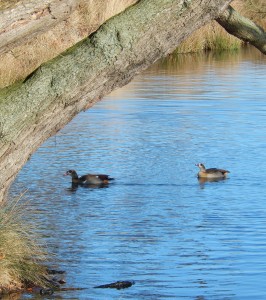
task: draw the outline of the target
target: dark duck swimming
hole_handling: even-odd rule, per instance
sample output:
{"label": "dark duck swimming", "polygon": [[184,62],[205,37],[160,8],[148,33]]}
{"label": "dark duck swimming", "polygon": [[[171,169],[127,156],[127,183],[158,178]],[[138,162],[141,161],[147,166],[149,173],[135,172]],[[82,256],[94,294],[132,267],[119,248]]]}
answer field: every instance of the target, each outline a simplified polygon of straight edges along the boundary
{"label": "dark duck swimming", "polygon": [[94,185],[109,184],[110,181],[114,180],[114,178],[112,178],[108,175],[104,174],[89,174],[83,175],[79,177],[76,171],[74,170],[69,170],[63,175],[66,176],[71,176],[73,185],[74,184],[83,184]]}

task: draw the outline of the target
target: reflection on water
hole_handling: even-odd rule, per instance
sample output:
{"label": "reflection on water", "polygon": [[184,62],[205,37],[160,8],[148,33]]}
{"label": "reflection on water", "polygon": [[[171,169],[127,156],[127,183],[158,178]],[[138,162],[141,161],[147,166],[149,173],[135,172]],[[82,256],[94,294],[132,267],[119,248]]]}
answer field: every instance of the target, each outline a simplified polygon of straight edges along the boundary
{"label": "reflection on water", "polygon": [[83,184],[71,183],[71,186],[67,188],[67,191],[74,192],[76,192],[78,188],[92,189],[107,188],[110,186],[106,184]]}
{"label": "reflection on water", "polygon": [[225,180],[228,180],[228,178],[198,178],[199,186],[200,184],[201,188],[204,188],[205,184],[210,183],[221,182]]}
{"label": "reflection on water", "polygon": [[[266,276],[266,226],[265,175],[266,161],[265,142],[266,108],[265,101],[266,61],[257,51],[219,55],[188,55],[175,59],[171,57],[157,63],[125,87],[114,92],[87,112],[81,114],[58,134],[43,145],[22,170],[12,188],[12,193],[18,194],[23,189],[28,188],[27,196],[42,225],[40,229],[49,248],[57,257],[51,263],[51,267],[67,271],[67,286],[85,288],[86,290],[55,293],[55,297],[65,299],[264,299],[266,295],[264,287]],[[62,175],[66,169],[75,169],[80,173],[99,172],[109,174],[117,180],[105,188],[74,186]],[[200,160],[210,166],[220,165],[230,170],[230,179],[212,182],[198,182],[195,164]],[[125,290],[93,289],[94,286],[115,282],[121,280],[135,281],[135,285]],[[35,299],[30,295],[23,295],[22,298]]]}

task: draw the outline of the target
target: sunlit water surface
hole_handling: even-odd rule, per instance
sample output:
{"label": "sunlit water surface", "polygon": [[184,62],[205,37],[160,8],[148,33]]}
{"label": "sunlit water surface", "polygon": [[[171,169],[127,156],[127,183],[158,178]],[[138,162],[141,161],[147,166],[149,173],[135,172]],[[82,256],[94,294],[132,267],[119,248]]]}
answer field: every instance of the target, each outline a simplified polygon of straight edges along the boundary
{"label": "sunlit water surface", "polygon": [[[114,92],[91,109],[82,113],[54,137],[50,138],[32,157],[20,173],[12,188],[11,195],[17,195],[27,189],[26,197],[39,220],[40,230],[49,249],[55,255],[49,263],[51,267],[66,271],[66,287],[87,288],[83,290],[54,293],[53,299],[266,299],[266,124],[266,59],[255,51],[221,55],[207,55],[183,56],[178,60],[171,57],[156,64],[136,78],[127,86]],[[76,169],[80,175],[90,172],[104,172],[116,178],[116,182],[105,188],[80,188],[71,191],[70,178],[62,175],[69,169]],[[230,179],[223,181],[200,184],[196,177],[198,161],[208,166],[230,169]],[[125,290],[93,289],[95,285],[110,283],[120,280],[135,280],[135,285]],[[40,299],[38,295],[22,295],[20,299]]]}

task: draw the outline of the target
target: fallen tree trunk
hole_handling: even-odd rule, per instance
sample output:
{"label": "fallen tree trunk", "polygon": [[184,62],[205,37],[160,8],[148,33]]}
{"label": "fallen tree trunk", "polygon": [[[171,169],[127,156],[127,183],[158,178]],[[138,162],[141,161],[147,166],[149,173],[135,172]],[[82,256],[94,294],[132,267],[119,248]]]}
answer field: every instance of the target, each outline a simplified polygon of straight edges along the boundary
{"label": "fallen tree trunk", "polygon": [[57,56],[64,51],[85,38],[98,29],[101,24],[137,2],[139,0],[89,0],[44,0],[0,0],[0,89],[24,78],[36,69],[43,63]]}
{"label": "fallen tree trunk", "polygon": [[242,16],[237,12],[230,6],[215,20],[223,27],[224,27],[227,32],[248,43],[254,46],[264,54],[266,54],[266,32],[259,26],[250,20]]}
{"label": "fallen tree trunk", "polygon": [[57,0],[44,1],[40,0],[31,0],[29,1],[19,1],[18,3],[0,11],[0,17],[1,21],[0,26],[0,34],[1,38],[0,43],[0,53],[4,52],[18,44],[23,43],[33,36],[39,34],[45,30],[47,30],[61,21],[68,18],[72,11],[76,9],[79,1],[73,0],[67,0],[63,1]]}
{"label": "fallen tree trunk", "polygon": [[194,31],[204,25],[211,20],[216,19],[231,1],[200,0],[188,1],[162,0],[142,0],[119,15],[111,19],[101,26],[97,32],[55,59],[41,66],[21,84],[0,91],[0,189],[0,201],[4,197],[13,179],[32,153],[49,137],[53,135],[70,121],[79,112],[90,107],[104,96],[116,88],[127,84],[136,74],[150,65],[158,59],[173,51],[175,47]]}
{"label": "fallen tree trunk", "polygon": [[79,20],[82,16],[78,14],[73,18],[74,13],[82,8],[83,10],[87,12],[89,20],[88,22],[86,31],[90,33],[96,30],[99,26],[101,24],[109,18],[120,12],[137,1],[138,0],[107,0],[94,0],[90,1],[82,0],[44,0],[23,0],[15,3],[9,1],[5,4],[0,2],[0,54],[8,51],[21,44],[24,44],[36,36],[53,29],[59,24],[65,21],[72,23],[72,26],[78,25]]}
{"label": "fallen tree trunk", "polygon": [[1,196],[3,197],[17,173],[34,151],[39,147],[41,143],[64,126],[80,111],[88,108],[112,90],[129,82],[135,74],[152,64],[156,60],[170,52],[191,33],[219,15],[224,6],[224,1],[200,1],[180,2],[173,0],[149,1],[139,1],[139,3],[105,23],[95,34],[52,61],[43,65],[22,84],[2,91],[0,97],[0,135],[1,139],[0,162],[1,171],[0,178]]}

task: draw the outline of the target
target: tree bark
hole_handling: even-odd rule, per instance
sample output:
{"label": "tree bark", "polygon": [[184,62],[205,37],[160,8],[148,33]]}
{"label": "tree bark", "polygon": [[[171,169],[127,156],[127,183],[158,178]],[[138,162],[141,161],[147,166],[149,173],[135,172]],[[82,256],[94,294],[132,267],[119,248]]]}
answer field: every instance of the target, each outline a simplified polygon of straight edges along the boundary
{"label": "tree bark", "polygon": [[32,153],[49,137],[53,135],[70,121],[79,112],[90,107],[115,88],[125,85],[139,72],[170,52],[191,33],[211,20],[216,19],[231,1],[213,0],[193,0],[189,1],[163,0],[142,0],[117,16],[112,18],[99,28],[96,33],[81,42],[53,60],[41,66],[22,83],[0,91],[0,189],[0,201],[4,197],[13,179]]}
{"label": "tree bark", "polygon": [[224,27],[227,32],[248,43],[254,46],[264,54],[266,54],[266,34],[264,30],[259,26],[250,20],[242,16],[238,13],[230,6],[215,20],[223,27]]}
{"label": "tree bark", "polygon": [[23,1],[17,3],[16,7],[10,7],[4,10],[0,11],[0,17],[1,21],[0,30],[0,34],[1,38],[0,43],[0,53],[1,53],[23,42],[37,34],[47,30],[64,19],[68,18],[71,13],[76,7],[78,5],[78,1],[74,0],[66,0],[62,1],[58,0],[51,0],[47,1],[39,0],[32,0],[27,2]]}
{"label": "tree bark", "polygon": [[[0,89],[24,78],[45,62],[57,56],[64,51],[85,38],[90,34],[98,29],[100,25],[115,15],[121,12],[131,5],[135,4],[139,0],[79,0],[71,1],[67,0],[0,0]],[[3,76],[5,72],[8,76]]]}
{"label": "tree bark", "polygon": [[83,0],[24,0],[18,2],[15,4],[9,4],[3,5],[0,0],[0,54],[8,51],[21,44],[24,44],[36,36],[53,29],[55,26],[63,21],[69,20],[74,11],[76,11],[81,7],[90,14],[89,19],[87,26],[90,33],[97,29],[105,20],[120,12],[129,6],[137,2],[137,0],[89,0],[91,1]]}

